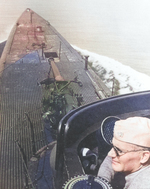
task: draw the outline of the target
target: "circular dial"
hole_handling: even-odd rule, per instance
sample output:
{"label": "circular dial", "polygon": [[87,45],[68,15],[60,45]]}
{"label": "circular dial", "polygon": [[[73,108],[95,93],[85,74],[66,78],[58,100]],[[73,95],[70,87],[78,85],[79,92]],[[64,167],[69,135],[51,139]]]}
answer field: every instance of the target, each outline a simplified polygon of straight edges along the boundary
{"label": "circular dial", "polygon": [[104,179],[100,177],[96,177],[88,175],[80,175],[82,176],[78,176],[71,179],[65,184],[63,188],[66,189],[84,189],[82,188],[91,189],[112,189],[111,185]]}

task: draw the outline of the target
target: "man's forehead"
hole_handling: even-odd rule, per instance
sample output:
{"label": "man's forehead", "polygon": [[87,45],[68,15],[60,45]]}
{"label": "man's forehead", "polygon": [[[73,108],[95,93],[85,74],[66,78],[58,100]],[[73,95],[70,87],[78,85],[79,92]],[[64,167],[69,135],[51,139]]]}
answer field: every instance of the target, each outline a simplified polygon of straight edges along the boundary
{"label": "man's forehead", "polygon": [[132,144],[122,141],[119,140],[113,137],[112,143],[113,145],[118,147],[123,150],[130,150],[131,148],[131,150],[137,146],[133,144]]}

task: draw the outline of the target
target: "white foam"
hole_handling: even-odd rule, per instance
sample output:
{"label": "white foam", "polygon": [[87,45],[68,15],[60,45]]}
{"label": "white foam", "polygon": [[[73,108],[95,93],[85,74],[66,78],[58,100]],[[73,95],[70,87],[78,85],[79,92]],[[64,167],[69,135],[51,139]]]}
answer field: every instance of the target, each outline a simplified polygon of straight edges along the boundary
{"label": "white foam", "polygon": [[[105,81],[108,79],[112,78],[112,76],[109,71],[113,72],[114,77],[118,80],[120,84],[120,88],[119,92],[120,94],[124,94],[128,93],[141,91],[150,90],[150,77],[147,75],[143,73],[141,73],[135,70],[128,66],[124,65],[121,63],[113,59],[85,50],[79,48],[73,45],[73,47],[83,55],[88,55],[89,57],[89,59],[88,60],[93,63],[93,67],[100,71],[102,66],[107,72],[107,73],[105,76]],[[106,84],[109,88],[110,87],[112,86],[112,81],[110,82],[106,82]]]}

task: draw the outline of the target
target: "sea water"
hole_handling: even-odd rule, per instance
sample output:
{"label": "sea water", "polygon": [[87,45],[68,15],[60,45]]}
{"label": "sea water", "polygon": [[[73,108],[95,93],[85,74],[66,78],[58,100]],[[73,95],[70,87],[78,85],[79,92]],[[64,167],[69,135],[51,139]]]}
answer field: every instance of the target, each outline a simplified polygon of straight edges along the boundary
{"label": "sea water", "polygon": [[99,66],[103,66],[107,71],[106,77],[110,77],[109,71],[112,70],[115,76],[120,82],[121,89],[120,93],[145,90],[149,89],[150,63],[150,10],[150,0],[112,0],[67,0],[53,0],[49,1],[45,0],[14,0],[16,1],[8,0],[0,0],[0,24],[1,28],[0,33],[0,41],[6,40],[13,26],[22,13],[26,8],[30,8],[45,19],[49,21],[62,35],[70,43],[82,49],[87,49],[83,51],[90,55],[89,60],[93,61],[93,65],[98,69]]}
{"label": "sea water", "polygon": [[73,46],[77,51],[81,53],[81,55],[85,56],[89,56],[88,60],[92,63],[92,65],[96,70],[97,74],[98,72],[100,76],[101,75],[101,71],[103,67],[106,71],[106,73],[104,76],[104,81],[108,88],[112,89],[112,82],[113,78],[117,79],[119,82],[120,87],[119,92],[119,94],[124,94],[141,91],[150,90],[150,76],[147,75],[143,73],[137,71],[133,69],[129,66],[123,64],[111,58],[104,56],[85,50],[82,49],[75,46]]}

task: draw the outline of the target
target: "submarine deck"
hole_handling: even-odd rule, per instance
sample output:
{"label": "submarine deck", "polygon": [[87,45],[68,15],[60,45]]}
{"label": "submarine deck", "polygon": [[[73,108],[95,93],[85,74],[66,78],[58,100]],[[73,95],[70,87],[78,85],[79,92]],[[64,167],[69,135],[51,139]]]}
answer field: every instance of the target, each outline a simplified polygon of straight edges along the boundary
{"label": "submarine deck", "polygon": [[[38,83],[48,77],[51,70],[51,67],[48,58],[53,58],[61,76],[63,77],[65,81],[74,81],[76,77],[77,80],[82,82],[83,87],[79,87],[76,83],[71,86],[75,94],[73,97],[72,95],[73,103],[78,108],[76,95],[83,95],[83,100],[80,105],[84,105],[98,100],[99,98],[95,91],[98,90],[105,92],[104,96],[110,95],[110,91],[97,79],[95,79],[95,75],[89,70],[85,71],[85,61],[59,33],[45,20],[28,8],[21,16],[13,28],[5,46],[0,60],[1,82],[0,96],[1,102],[1,121],[0,150],[0,188],[5,189],[14,189],[33,188],[28,171],[27,163],[32,156],[41,148],[49,143],[49,140],[46,138],[42,120],[42,111],[43,86],[38,85]],[[50,73],[51,78],[55,76]]]}

